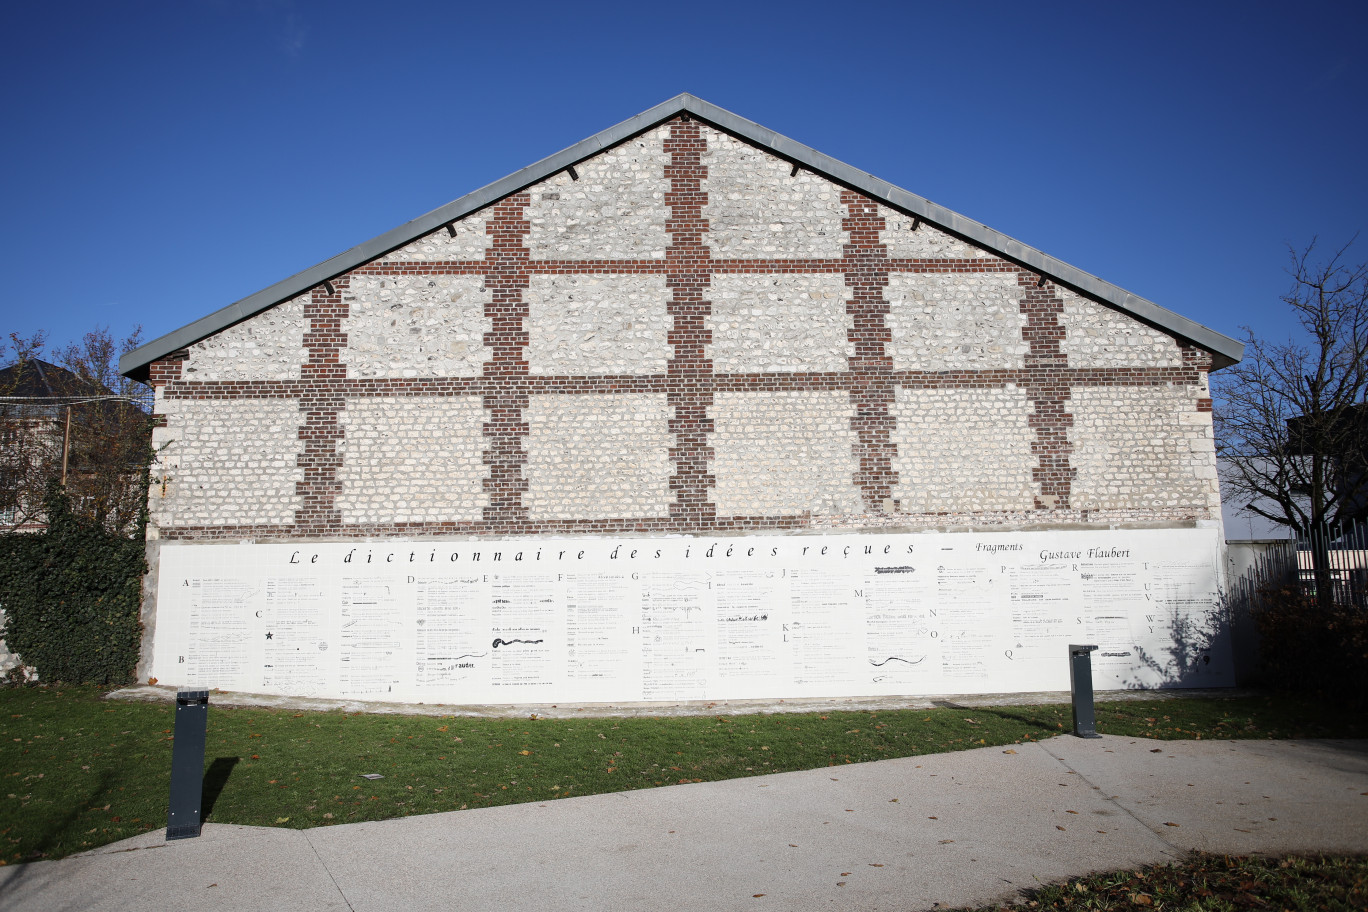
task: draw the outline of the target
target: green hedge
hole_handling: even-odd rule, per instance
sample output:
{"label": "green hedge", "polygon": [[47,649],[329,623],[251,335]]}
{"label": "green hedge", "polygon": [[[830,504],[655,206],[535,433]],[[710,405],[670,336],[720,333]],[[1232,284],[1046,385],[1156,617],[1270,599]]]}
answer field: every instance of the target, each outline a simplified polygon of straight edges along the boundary
{"label": "green hedge", "polygon": [[144,542],[112,534],[73,515],[66,495],[53,486],[46,498],[48,530],[38,534],[11,534],[0,537],[0,605],[5,613],[3,638],[9,650],[19,656],[23,663],[36,669],[40,681],[121,686],[132,681],[139,655],[141,580],[146,568]]}
{"label": "green hedge", "polygon": [[1267,588],[1262,594],[1262,604],[1254,614],[1261,641],[1261,681],[1267,687],[1317,696],[1345,708],[1368,709],[1368,610],[1349,604],[1337,604],[1327,610],[1297,585]]}

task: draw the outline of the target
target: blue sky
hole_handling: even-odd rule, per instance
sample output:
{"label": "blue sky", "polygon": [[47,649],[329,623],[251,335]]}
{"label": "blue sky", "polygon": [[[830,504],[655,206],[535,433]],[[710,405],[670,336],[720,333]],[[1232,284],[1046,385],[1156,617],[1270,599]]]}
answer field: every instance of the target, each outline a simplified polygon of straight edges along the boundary
{"label": "blue sky", "polygon": [[[9,49],[3,59],[0,238],[6,280],[0,293],[0,333],[46,331],[58,345],[99,324],[122,336],[139,323],[153,339],[686,90],[1007,234],[1228,335],[1286,336],[1287,246],[1342,243],[1368,224],[1365,135],[1368,131],[1368,57],[1361,52],[1368,4],[744,3],[364,3],[293,0],[133,0],[86,3],[20,4],[6,13]],[[1356,257],[1368,259],[1367,234]]]}

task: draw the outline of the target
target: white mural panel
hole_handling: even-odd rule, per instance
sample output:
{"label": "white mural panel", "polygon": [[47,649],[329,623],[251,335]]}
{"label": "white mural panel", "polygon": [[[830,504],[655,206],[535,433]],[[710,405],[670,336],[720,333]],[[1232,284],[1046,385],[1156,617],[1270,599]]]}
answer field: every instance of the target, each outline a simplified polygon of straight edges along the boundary
{"label": "white mural panel", "polygon": [[700,700],[1068,690],[1068,644],[1093,643],[1094,679],[1099,689],[1233,684],[1228,631],[1217,608],[1219,541],[1216,529],[698,538],[262,544],[162,544],[152,674],[165,684],[309,696],[454,704]]}

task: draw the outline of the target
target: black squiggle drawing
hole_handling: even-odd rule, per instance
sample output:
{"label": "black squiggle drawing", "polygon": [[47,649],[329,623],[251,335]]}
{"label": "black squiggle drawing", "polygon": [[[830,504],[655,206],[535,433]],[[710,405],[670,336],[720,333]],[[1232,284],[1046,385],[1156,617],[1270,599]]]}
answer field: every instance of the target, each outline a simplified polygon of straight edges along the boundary
{"label": "black squiggle drawing", "polygon": [[493,642],[493,648],[497,648],[502,645],[510,645],[519,643],[530,644],[538,644],[544,641],[541,639],[532,640],[520,639],[504,640],[500,638],[495,638]]}
{"label": "black squiggle drawing", "polygon": [[892,661],[897,661],[912,665],[916,665],[925,660],[926,656],[920,657],[914,660],[911,660],[897,656],[891,656],[881,662],[871,659],[869,663],[875,667],[881,667]]}
{"label": "black squiggle drawing", "polygon": [[434,656],[429,656],[427,661],[459,661],[462,659],[470,657],[484,657],[488,653],[481,653],[479,654],[466,654],[454,657]]}

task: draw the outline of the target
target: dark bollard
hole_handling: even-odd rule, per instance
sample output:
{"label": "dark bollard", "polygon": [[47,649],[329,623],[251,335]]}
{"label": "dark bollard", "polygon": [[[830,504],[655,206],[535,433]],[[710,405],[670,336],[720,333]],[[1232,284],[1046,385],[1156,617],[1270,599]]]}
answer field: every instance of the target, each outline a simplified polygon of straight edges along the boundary
{"label": "dark bollard", "polygon": [[1083,738],[1101,738],[1096,729],[1093,686],[1091,668],[1091,652],[1099,648],[1095,645],[1083,645],[1071,644],[1069,648],[1073,722],[1073,735]]}
{"label": "dark bollard", "polygon": [[167,840],[196,837],[201,834],[201,810],[209,692],[205,690],[177,692],[167,832]]}

